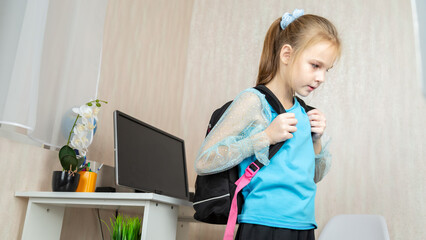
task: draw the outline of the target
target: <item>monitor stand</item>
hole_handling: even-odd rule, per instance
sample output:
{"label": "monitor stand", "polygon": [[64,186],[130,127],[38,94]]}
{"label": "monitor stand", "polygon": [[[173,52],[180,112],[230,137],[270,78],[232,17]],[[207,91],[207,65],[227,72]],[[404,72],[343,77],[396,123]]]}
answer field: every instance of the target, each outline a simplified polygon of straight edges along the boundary
{"label": "monitor stand", "polygon": [[95,192],[116,192],[116,188],[112,187],[96,187]]}

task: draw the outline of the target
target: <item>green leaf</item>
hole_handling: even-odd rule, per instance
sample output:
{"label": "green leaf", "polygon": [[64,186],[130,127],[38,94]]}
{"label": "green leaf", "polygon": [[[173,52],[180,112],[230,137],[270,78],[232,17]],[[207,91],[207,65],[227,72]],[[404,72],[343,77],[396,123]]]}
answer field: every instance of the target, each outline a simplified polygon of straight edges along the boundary
{"label": "green leaf", "polygon": [[98,107],[101,107],[101,104],[100,103],[96,103],[97,108]]}
{"label": "green leaf", "polygon": [[[77,158],[73,156],[67,155],[60,159],[61,164],[65,171],[66,170],[75,170],[76,167],[78,162]],[[72,165],[72,169],[70,169],[70,165]]]}
{"label": "green leaf", "polygon": [[71,156],[76,157],[76,153],[75,152],[72,148],[67,145],[66,145],[62,147],[59,152],[59,159],[61,159],[65,156]]}
{"label": "green leaf", "polygon": [[81,165],[84,163],[85,159],[84,157],[79,157],[81,158],[77,158],[77,164],[76,166],[78,167],[77,172],[79,172],[84,168],[86,167]]}
{"label": "green leaf", "polygon": [[99,99],[96,99],[97,104],[99,101]]}
{"label": "green leaf", "polygon": [[91,106],[94,105],[90,102],[86,104],[89,106]]}

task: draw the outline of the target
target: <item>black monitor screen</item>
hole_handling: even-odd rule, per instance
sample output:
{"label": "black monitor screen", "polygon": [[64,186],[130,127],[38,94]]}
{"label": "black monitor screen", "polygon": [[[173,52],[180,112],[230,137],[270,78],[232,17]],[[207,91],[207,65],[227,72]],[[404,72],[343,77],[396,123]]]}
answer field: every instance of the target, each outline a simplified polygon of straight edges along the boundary
{"label": "black monitor screen", "polygon": [[174,136],[123,113],[115,110],[114,115],[115,175],[117,185],[129,187],[140,191],[156,193],[173,197],[184,199],[188,199],[188,191],[185,154],[184,141]]}

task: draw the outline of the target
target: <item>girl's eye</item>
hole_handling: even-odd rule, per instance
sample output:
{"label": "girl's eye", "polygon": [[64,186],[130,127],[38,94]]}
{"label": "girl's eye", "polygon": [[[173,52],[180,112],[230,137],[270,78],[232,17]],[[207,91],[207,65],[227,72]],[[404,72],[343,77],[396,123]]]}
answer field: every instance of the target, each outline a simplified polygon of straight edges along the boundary
{"label": "girl's eye", "polygon": [[320,67],[318,64],[311,64],[314,69],[316,69]]}

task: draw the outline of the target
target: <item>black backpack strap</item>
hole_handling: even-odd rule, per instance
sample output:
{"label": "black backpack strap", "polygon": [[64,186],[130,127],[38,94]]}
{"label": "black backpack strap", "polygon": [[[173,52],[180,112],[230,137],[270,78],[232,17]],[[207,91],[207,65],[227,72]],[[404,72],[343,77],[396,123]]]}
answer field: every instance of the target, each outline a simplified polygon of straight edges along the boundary
{"label": "black backpack strap", "polygon": [[[254,87],[256,89],[266,96],[265,97],[268,102],[274,109],[278,114],[284,113],[286,112],[280,101],[278,99],[273,93],[273,92],[263,85],[256,85],[258,86]],[[284,143],[285,142],[279,142],[279,143],[272,145],[270,145],[269,150],[269,159],[270,159],[277,153]]]}
{"label": "black backpack strap", "polygon": [[[270,89],[269,89],[264,85],[256,85],[258,86],[254,87],[256,89],[266,96],[265,97],[268,102],[278,114],[284,113],[286,112],[280,101],[278,99],[272,92]],[[297,96],[296,97],[296,98],[300,104],[305,110],[305,112],[309,112],[310,110],[315,109],[315,108],[306,104],[302,99]]]}
{"label": "black backpack strap", "polygon": [[315,109],[315,108],[306,104],[303,100],[296,96],[296,98],[300,104],[305,110],[306,113],[310,111],[311,110]]}
{"label": "black backpack strap", "polygon": [[[268,102],[278,114],[285,113],[286,111],[279,100],[278,99],[273,93],[273,92],[264,85],[256,85],[258,86],[254,87],[256,89],[266,96],[265,97]],[[280,142],[278,143],[270,146],[269,151],[269,159],[271,159],[278,151],[282,146],[285,142]],[[315,108],[305,104],[303,100],[296,96],[296,98],[300,104],[305,110],[305,112],[307,112]]]}
{"label": "black backpack strap", "polygon": [[286,112],[280,101],[278,99],[273,93],[273,92],[264,85],[258,85],[255,87],[254,88],[264,94],[266,99],[268,102],[278,114],[284,113]]}

